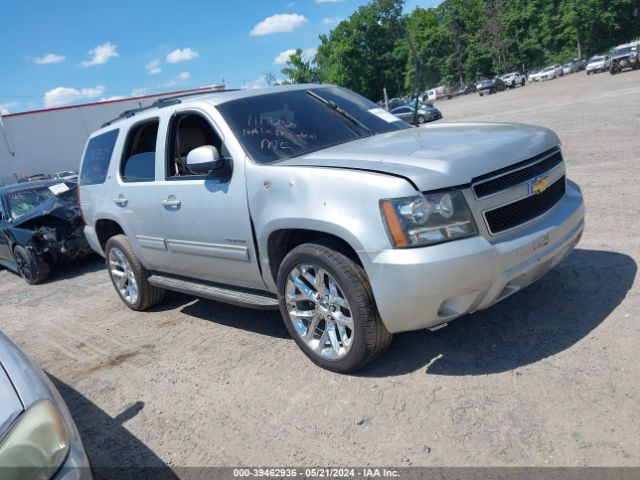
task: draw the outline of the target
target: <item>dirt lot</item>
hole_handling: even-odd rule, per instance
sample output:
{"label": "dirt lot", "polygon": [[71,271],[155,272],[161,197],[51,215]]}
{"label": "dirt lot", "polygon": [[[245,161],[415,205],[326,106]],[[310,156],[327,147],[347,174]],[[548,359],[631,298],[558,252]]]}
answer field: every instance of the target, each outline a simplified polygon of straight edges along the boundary
{"label": "dirt lot", "polygon": [[640,464],[640,365],[638,361],[640,294],[636,269],[640,258],[640,71],[615,76],[579,74],[482,98],[474,95],[438,103],[447,121],[512,121],[539,124],[555,129],[562,139],[570,176],[582,186],[587,204],[587,230],[577,250],[557,268],[533,286],[490,309],[456,321],[438,332],[422,331],[397,335],[388,353],[356,375],[342,376],[323,371],[307,360],[289,338],[277,312],[262,313],[174,294],[151,313],[134,313],[119,301],[98,258],[64,269],[44,285],[28,288],[21,279],[5,271],[0,272],[0,328],[37,360],[55,380],[73,412],[93,466],[322,465],[344,466],[389,465],[627,466]]}

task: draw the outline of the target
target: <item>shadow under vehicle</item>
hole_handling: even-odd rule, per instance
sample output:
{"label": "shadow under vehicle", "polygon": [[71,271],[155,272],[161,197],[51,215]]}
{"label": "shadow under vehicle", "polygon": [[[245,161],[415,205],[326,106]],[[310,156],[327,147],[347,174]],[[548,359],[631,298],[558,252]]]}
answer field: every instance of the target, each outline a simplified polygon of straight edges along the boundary
{"label": "shadow under vehicle", "polygon": [[85,257],[92,252],[85,238],[83,231],[84,224],[76,198],[77,184],[73,181],[48,180],[11,185],[0,188],[0,268],[4,267],[16,272],[29,284],[39,283],[48,277],[51,267],[60,263]]}

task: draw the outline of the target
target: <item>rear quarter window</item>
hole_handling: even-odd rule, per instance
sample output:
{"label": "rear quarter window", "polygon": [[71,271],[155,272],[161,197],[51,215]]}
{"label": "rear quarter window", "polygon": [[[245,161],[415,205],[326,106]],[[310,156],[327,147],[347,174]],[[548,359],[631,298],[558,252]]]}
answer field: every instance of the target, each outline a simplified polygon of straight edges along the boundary
{"label": "rear quarter window", "polygon": [[119,129],[115,129],[94,137],[89,140],[84,158],[82,164],[79,181],[79,185],[91,185],[104,183],[106,177],[116,141],[119,133]]}

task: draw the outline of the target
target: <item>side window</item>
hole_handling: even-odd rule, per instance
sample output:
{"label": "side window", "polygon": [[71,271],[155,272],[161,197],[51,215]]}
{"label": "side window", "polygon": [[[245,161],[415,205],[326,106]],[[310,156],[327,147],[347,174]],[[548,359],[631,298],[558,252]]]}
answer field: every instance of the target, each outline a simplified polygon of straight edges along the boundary
{"label": "side window", "polygon": [[94,137],[89,140],[83,161],[79,181],[79,185],[88,185],[101,184],[105,181],[116,140],[118,136],[119,130],[115,129]]}
{"label": "side window", "polygon": [[191,113],[177,114],[172,118],[170,126],[168,130],[167,149],[166,170],[166,177],[171,178],[195,175],[187,168],[187,156],[189,152],[201,146],[208,145],[216,147],[222,156],[226,156],[221,138],[206,119],[199,114]]}
{"label": "side window", "polygon": [[155,177],[156,146],[159,123],[159,119],[154,119],[133,126],[130,130],[127,137],[120,167],[120,174],[124,182],[136,182],[153,181]]}
{"label": "side window", "polygon": [[4,207],[1,196],[0,199],[0,221],[4,221],[7,220],[7,215],[5,214]]}

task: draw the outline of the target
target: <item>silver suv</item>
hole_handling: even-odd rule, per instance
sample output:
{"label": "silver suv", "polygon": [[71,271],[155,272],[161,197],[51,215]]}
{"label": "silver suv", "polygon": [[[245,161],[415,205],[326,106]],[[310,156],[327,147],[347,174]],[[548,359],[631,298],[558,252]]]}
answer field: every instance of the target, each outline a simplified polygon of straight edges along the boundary
{"label": "silver suv", "polygon": [[87,143],[81,168],[79,193],[88,242],[106,259],[109,275],[122,301],[133,310],[144,310],[161,301],[167,289],[252,308],[279,309],[290,333],[303,352],[318,365],[337,372],[353,371],[380,354],[390,343],[393,333],[441,326],[462,315],[488,307],[527,286],[560,262],[579,241],[585,222],[581,190],[565,177],[565,166],[556,134],[546,128],[509,124],[445,124],[413,128],[354,92],[330,85],[299,85],[269,89],[219,92],[161,100],[152,107],[126,112],[94,133]]}

